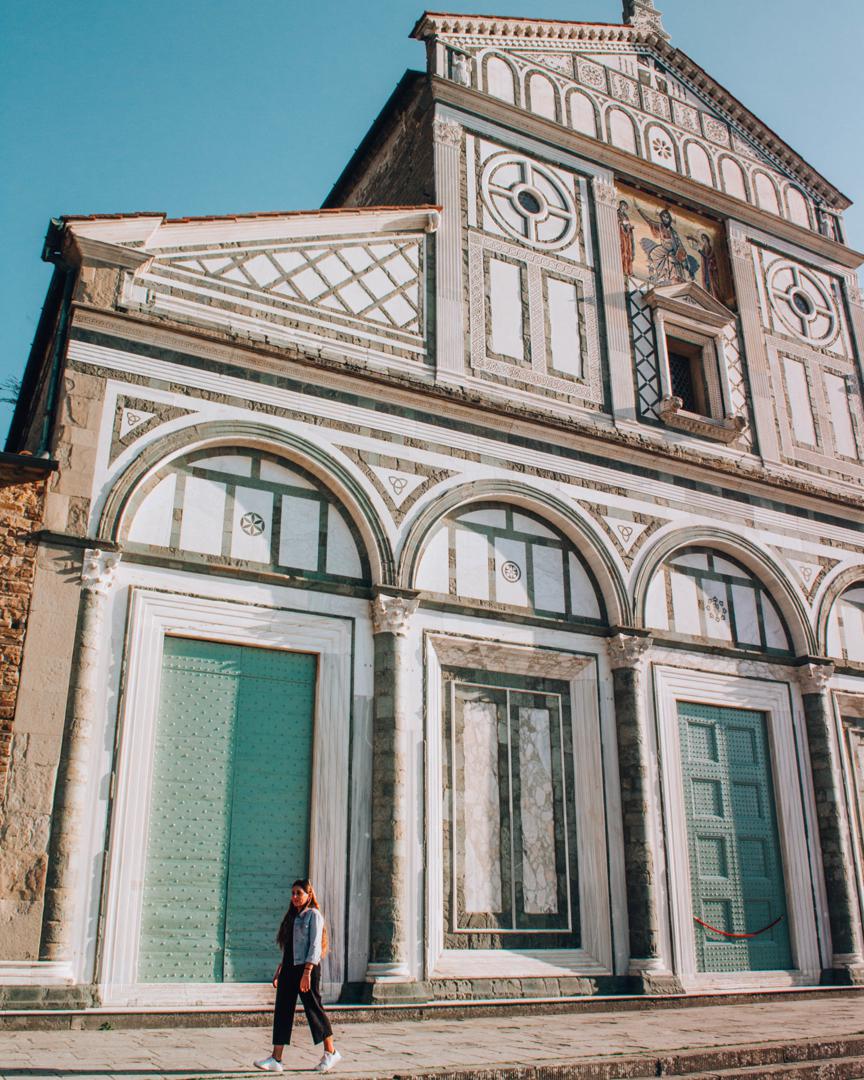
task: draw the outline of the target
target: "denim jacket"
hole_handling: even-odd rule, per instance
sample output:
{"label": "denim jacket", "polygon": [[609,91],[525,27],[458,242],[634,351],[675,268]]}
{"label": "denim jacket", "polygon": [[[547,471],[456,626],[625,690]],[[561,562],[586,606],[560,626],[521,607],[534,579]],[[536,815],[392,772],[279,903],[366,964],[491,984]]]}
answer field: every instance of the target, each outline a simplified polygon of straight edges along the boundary
{"label": "denim jacket", "polygon": [[316,965],[321,962],[324,919],[320,911],[312,907],[307,907],[296,915],[293,926],[293,965],[311,964]]}

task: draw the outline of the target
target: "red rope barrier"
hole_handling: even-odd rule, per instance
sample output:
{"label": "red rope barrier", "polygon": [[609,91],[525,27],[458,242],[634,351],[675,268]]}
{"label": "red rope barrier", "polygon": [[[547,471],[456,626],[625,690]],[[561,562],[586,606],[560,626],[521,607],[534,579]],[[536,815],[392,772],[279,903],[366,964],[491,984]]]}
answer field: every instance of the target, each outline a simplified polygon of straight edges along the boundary
{"label": "red rope barrier", "polygon": [[781,922],[784,916],[781,915],[771,923],[762,929],[752,933],[732,933],[721,930],[712,926],[693,916],[695,922],[704,928],[723,937],[733,939],[751,939],[765,933]]}

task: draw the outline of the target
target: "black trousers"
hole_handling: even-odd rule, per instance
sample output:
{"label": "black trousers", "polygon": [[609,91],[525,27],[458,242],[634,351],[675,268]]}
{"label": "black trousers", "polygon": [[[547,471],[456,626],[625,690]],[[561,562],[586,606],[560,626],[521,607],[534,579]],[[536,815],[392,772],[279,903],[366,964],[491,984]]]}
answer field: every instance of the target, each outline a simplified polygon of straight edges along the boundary
{"label": "black trousers", "polygon": [[332,1029],[323,1007],[320,994],[321,969],[319,964],[314,966],[310,974],[310,991],[300,992],[300,984],[305,965],[283,965],[277,983],[273,1030],[273,1044],[278,1046],[290,1044],[298,993],[302,1002],[309,1027],[315,1044],[319,1044],[332,1034]]}

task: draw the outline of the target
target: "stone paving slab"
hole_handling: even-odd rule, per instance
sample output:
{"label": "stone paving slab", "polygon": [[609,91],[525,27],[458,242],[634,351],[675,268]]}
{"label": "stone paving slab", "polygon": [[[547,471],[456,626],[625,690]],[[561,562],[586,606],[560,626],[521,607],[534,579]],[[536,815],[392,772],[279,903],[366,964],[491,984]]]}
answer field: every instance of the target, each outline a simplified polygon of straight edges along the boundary
{"label": "stone paving slab", "polygon": [[[731,1046],[781,1045],[807,1039],[840,1040],[864,1036],[864,1008],[857,994],[853,1000],[831,999],[602,1014],[494,1017],[406,1022],[369,1022],[335,1027],[335,1038],[345,1060],[334,1074],[346,1080],[380,1080],[467,1069],[491,1075],[490,1070],[522,1066],[547,1069],[552,1077],[557,1067],[620,1058],[644,1054],[654,1076],[657,1057],[690,1050],[714,1050]],[[0,1080],[29,1080],[60,1076],[80,1080],[153,1080],[160,1078],[207,1080],[264,1075],[252,1067],[253,1060],[270,1052],[268,1028],[235,1028],[32,1031],[0,1031]],[[297,1025],[295,1044],[285,1050],[286,1076],[308,1074],[320,1057],[304,1025]]]}

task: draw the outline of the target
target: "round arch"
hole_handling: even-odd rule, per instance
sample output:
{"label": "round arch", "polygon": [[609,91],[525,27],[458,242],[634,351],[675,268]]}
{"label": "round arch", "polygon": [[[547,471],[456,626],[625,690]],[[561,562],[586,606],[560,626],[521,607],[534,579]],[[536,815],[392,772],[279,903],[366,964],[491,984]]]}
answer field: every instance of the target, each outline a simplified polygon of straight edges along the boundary
{"label": "round arch", "polygon": [[535,514],[557,529],[569,540],[584,559],[593,574],[603,600],[609,626],[631,626],[632,615],[624,582],[601,535],[568,504],[547,492],[531,488],[518,482],[489,480],[459,485],[431,503],[417,515],[402,543],[399,561],[398,583],[402,587],[411,589],[426,540],[439,522],[454,511],[481,502],[504,502]]}
{"label": "round arch", "polygon": [[393,585],[395,577],[395,561],[390,543],[362,485],[342,464],[320,447],[291,433],[254,422],[213,421],[178,430],[151,444],[130,464],[115,483],[106,500],[100,516],[97,533],[98,539],[116,543],[131,499],[141,484],[155,469],[191,452],[223,446],[241,446],[277,454],[295,462],[317,478],[338,499],[360,533],[368,560],[373,584]]}
{"label": "round arch", "polygon": [[833,578],[824,590],[817,613],[816,632],[819,655],[828,655],[828,632],[829,622],[835,604],[846,591],[856,585],[864,586],[864,565],[848,567]]}
{"label": "round arch", "polygon": [[816,640],[805,605],[776,562],[760,548],[745,538],[725,530],[691,527],[661,534],[643,554],[634,576],[632,603],[638,627],[645,628],[645,610],[648,590],[654,575],[665,561],[681,547],[703,547],[723,553],[735,559],[752,572],[768,590],[785,620],[796,656],[815,655]]}

